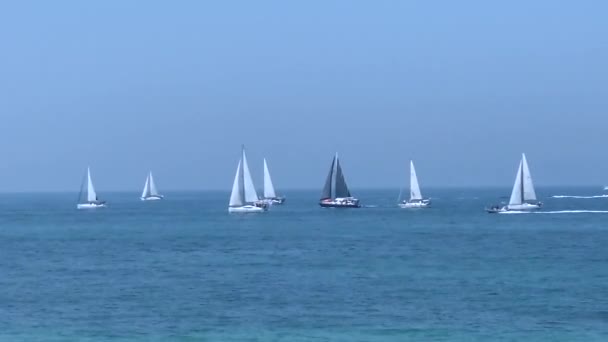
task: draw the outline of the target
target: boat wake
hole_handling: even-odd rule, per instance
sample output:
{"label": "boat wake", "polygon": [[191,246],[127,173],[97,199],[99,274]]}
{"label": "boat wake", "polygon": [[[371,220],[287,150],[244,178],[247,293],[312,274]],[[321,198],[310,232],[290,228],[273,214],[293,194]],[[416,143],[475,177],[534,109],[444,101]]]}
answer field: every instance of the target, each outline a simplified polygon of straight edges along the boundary
{"label": "boat wake", "polygon": [[608,210],[563,210],[561,211],[512,211],[498,212],[501,214],[572,214],[585,213],[589,213],[608,214]]}
{"label": "boat wake", "polygon": [[608,194],[602,194],[604,195],[585,196],[566,195],[555,195],[551,197],[553,198],[565,198],[584,199],[605,198],[608,198]]}

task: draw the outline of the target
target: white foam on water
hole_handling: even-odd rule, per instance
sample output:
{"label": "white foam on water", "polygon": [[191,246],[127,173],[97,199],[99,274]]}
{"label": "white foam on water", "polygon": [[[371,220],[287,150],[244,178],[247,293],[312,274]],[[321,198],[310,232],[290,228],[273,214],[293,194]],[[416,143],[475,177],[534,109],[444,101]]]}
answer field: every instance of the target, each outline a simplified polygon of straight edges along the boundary
{"label": "white foam on water", "polygon": [[501,214],[572,214],[585,213],[589,213],[608,214],[608,210],[563,210],[561,211],[514,211],[498,212]]}
{"label": "white foam on water", "polygon": [[565,198],[584,199],[605,198],[608,198],[608,194],[602,194],[604,195],[585,196],[567,195],[555,195],[551,197],[553,198]]}

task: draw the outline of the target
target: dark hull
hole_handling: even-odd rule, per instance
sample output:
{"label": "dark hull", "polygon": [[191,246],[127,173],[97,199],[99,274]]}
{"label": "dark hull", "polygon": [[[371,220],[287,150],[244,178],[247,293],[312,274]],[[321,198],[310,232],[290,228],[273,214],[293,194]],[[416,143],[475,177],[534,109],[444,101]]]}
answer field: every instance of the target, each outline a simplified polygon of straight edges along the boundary
{"label": "dark hull", "polygon": [[362,206],[359,204],[346,204],[330,203],[326,203],[320,202],[319,205],[324,208],[359,208]]}

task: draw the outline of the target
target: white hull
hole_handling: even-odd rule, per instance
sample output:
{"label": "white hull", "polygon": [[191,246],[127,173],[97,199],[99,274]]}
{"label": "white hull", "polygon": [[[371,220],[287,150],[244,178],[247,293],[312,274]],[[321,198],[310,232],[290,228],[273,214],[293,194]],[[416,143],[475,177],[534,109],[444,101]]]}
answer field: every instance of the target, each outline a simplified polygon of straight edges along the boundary
{"label": "white hull", "polygon": [[151,201],[162,200],[163,198],[163,196],[162,196],[158,195],[160,196],[155,196],[141,197],[140,199],[143,201]]}
{"label": "white hull", "polygon": [[259,206],[248,205],[244,205],[246,206],[236,207],[229,207],[228,211],[230,212],[228,213],[259,213],[264,212],[268,209],[267,208],[257,207]]}
{"label": "white hull", "polygon": [[424,201],[408,202],[401,203],[400,202],[399,207],[404,208],[426,208],[430,207],[431,203],[427,200],[422,200]]}
{"label": "white hull", "polygon": [[284,203],[285,199],[286,198],[280,197],[276,197],[274,198],[265,198],[261,200],[263,202],[270,206],[275,204],[279,205]]}
{"label": "white hull", "polygon": [[106,207],[106,204],[104,203],[80,203],[82,204],[77,204],[77,209],[89,209],[102,208]]}
{"label": "white hull", "polygon": [[514,205],[507,205],[506,208],[507,210],[518,211],[535,210],[540,209],[542,205],[539,203],[522,203],[524,204]]}

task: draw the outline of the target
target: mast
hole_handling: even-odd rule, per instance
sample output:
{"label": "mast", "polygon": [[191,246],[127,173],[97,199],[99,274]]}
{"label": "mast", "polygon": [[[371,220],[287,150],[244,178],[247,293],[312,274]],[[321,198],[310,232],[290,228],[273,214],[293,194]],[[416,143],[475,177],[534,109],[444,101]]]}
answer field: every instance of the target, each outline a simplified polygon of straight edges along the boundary
{"label": "mast", "polygon": [[242,153],[241,160],[239,163],[239,168],[240,173],[239,186],[240,193],[239,194],[241,201],[241,202],[245,203],[245,180],[244,169],[243,165],[245,161],[245,148],[243,143],[242,145]]}
{"label": "mast", "polygon": [[521,164],[520,171],[520,179],[521,177],[520,186],[520,203],[523,204],[525,199],[524,192],[525,189],[524,184],[524,169],[523,165],[525,157],[522,154],[522,160],[520,166]]}

